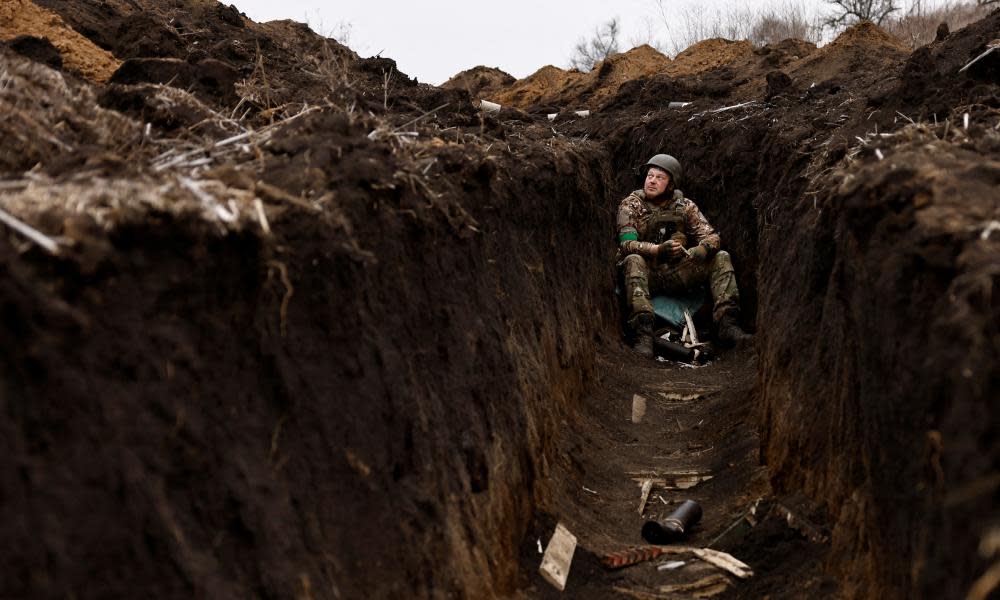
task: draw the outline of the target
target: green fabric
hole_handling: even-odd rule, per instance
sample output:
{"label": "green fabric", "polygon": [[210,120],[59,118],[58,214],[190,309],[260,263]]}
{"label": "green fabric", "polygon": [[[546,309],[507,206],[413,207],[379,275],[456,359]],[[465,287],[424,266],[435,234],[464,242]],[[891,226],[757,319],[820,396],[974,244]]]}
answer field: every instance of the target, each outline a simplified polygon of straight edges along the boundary
{"label": "green fabric", "polygon": [[634,232],[627,232],[620,234],[619,239],[620,242],[631,241],[638,241],[638,233]]}

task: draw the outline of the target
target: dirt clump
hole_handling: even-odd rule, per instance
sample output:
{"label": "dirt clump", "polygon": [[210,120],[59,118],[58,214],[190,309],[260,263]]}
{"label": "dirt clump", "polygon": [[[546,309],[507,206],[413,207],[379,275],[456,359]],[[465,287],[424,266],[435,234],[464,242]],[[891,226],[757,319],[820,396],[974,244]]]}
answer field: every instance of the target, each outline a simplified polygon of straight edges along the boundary
{"label": "dirt clump", "polygon": [[62,58],[58,49],[46,38],[41,38],[27,35],[23,35],[13,38],[7,42],[7,46],[20,55],[50,67],[59,71],[62,67]]}
{"label": "dirt clump", "polygon": [[69,27],[59,15],[43,8],[28,0],[9,0],[0,4],[0,40],[7,41],[25,35],[47,39],[60,53],[63,66],[68,70],[95,82],[105,82],[120,64],[112,55]]}
{"label": "dirt clump", "polygon": [[238,101],[238,96],[235,88],[239,75],[232,67],[218,60],[206,58],[193,62],[172,58],[151,58],[128,58],[111,77],[108,83],[117,84],[135,84],[142,83],[165,84],[190,91],[197,95],[210,98],[224,105],[235,105]]}
{"label": "dirt clump", "polygon": [[470,97],[477,98],[489,97],[496,92],[513,84],[516,80],[513,76],[497,68],[478,66],[457,74],[441,85],[442,88],[451,89],[462,89],[469,93]]}

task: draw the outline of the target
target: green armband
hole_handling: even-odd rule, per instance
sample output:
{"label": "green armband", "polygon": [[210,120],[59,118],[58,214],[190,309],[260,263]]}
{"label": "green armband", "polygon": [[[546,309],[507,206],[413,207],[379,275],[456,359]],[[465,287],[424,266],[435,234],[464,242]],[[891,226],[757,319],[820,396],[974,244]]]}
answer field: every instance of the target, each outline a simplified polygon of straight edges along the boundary
{"label": "green armband", "polygon": [[622,232],[619,236],[619,242],[633,241],[637,241],[638,237],[637,232],[633,231],[628,231],[626,232]]}

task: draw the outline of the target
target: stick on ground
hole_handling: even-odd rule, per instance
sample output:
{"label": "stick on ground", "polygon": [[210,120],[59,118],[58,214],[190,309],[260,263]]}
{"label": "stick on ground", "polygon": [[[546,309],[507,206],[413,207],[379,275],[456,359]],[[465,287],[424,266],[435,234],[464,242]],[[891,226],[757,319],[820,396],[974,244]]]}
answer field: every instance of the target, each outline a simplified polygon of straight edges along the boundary
{"label": "stick on ground", "polygon": [[56,241],[23,222],[0,208],[0,221],[37,244],[51,254],[55,255],[59,255],[59,247]]}

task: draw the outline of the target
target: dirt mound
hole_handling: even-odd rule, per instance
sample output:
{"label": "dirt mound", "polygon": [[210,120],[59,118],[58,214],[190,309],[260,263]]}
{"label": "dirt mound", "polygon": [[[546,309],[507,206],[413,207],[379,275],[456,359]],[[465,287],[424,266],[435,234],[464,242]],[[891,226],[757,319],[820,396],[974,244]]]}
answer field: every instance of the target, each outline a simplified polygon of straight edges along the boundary
{"label": "dirt mound", "polygon": [[902,113],[915,120],[939,120],[947,118],[954,112],[970,112],[974,116],[983,109],[1000,108],[1000,94],[995,83],[1000,79],[1000,55],[994,52],[962,71],[963,67],[987,50],[987,44],[1000,35],[1000,11],[994,11],[985,18],[949,35],[944,39],[919,48],[906,60],[899,80],[896,85],[869,96],[869,103],[872,108],[889,113]]}
{"label": "dirt mound", "polygon": [[[414,81],[399,70],[391,59],[376,57],[364,59],[335,40],[322,38],[304,24],[286,20],[259,24],[252,22],[232,6],[198,0],[136,0],[95,3],[66,0],[38,0],[78,31],[122,60],[135,59],[120,79],[133,83],[165,83],[197,93],[199,99],[251,118],[258,116],[268,120],[277,112],[294,111],[307,104],[329,101],[400,119],[400,123],[433,109],[472,113],[461,90],[446,90]],[[203,78],[201,64],[211,69]],[[169,72],[179,76],[164,80]]]}
{"label": "dirt mound", "polygon": [[630,106],[645,107],[668,101],[690,101],[701,98],[738,103],[768,97],[768,77],[782,79],[781,70],[815,52],[816,48],[813,44],[799,40],[786,40],[757,49],[749,48],[746,44],[715,39],[696,44],[666,67],[662,73],[636,77],[622,83],[615,95],[608,98],[603,108],[620,110]]}
{"label": "dirt mound", "polygon": [[637,78],[662,72],[671,64],[669,58],[646,44],[609,58],[595,66],[589,73],[582,73],[575,70],[567,71],[551,66],[546,66],[530,76],[517,82],[494,95],[495,101],[522,109],[538,107],[546,111],[557,111],[564,108],[595,108],[614,95],[623,84]]}
{"label": "dirt mound", "polygon": [[672,64],[670,58],[648,45],[642,45],[626,52],[609,58],[595,67],[591,74],[594,75],[593,89],[591,93],[590,100],[595,106],[600,104],[607,98],[614,95],[624,83],[642,77],[648,76],[667,71]]}
{"label": "dirt mound", "polygon": [[560,92],[571,84],[584,78],[586,75],[577,71],[567,71],[551,65],[547,65],[525,78],[517,81],[509,87],[495,94],[491,99],[503,105],[508,105],[520,108],[527,108],[538,105],[551,103],[556,100]]}
{"label": "dirt mound", "polygon": [[28,0],[7,0],[0,5],[0,41],[7,41],[22,36],[32,36],[46,39],[59,50],[63,67],[92,81],[103,82],[109,79],[120,63],[112,55],[69,27],[59,15],[45,9]]}
{"label": "dirt mound", "polygon": [[796,83],[807,88],[814,83],[819,83],[850,78],[852,73],[868,73],[881,69],[886,70],[895,68],[912,52],[902,42],[870,22],[864,22],[853,26],[842,33],[833,41],[796,63],[789,65],[786,71]]}
{"label": "dirt mound", "polygon": [[720,38],[714,38],[698,42],[677,55],[666,71],[669,75],[676,76],[694,75],[722,67],[745,59],[753,54],[754,49],[752,44],[744,40],[738,41],[733,41]]}
{"label": "dirt mound", "polygon": [[509,74],[499,69],[482,66],[478,66],[457,74],[441,85],[441,88],[466,90],[472,98],[489,98],[496,92],[515,83],[516,79]]}

